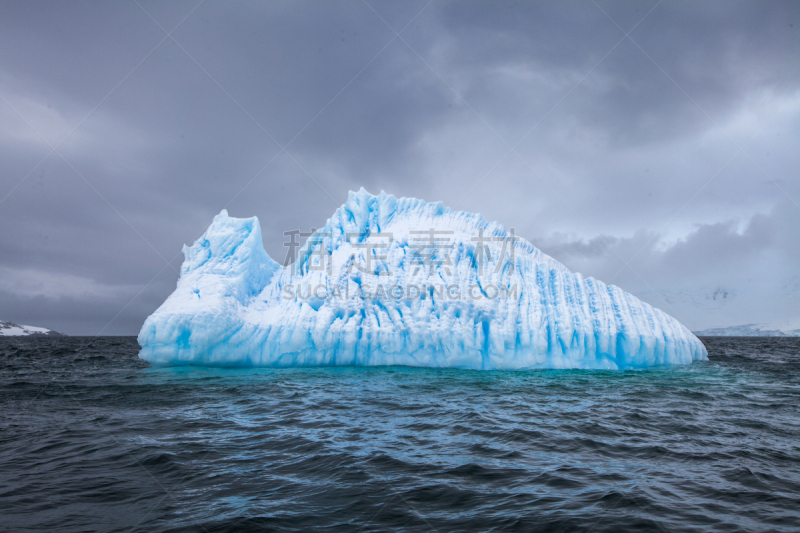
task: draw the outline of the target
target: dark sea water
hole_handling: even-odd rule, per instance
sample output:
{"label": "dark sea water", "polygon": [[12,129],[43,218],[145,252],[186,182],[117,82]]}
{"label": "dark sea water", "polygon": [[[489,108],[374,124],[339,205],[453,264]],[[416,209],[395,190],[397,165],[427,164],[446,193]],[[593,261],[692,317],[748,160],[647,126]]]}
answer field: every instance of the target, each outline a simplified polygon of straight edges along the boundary
{"label": "dark sea water", "polygon": [[704,338],[711,361],[680,367],[642,371],[566,371],[492,372],[403,368],[243,369],[153,368],[138,359],[135,338],[0,338],[0,531],[582,531],[800,531],[800,338]]}

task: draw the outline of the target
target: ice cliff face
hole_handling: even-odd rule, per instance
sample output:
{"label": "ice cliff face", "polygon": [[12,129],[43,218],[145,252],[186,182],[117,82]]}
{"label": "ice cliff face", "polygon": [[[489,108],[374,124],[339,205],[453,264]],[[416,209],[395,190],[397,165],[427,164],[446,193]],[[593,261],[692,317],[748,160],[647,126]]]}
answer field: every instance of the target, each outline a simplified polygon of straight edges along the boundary
{"label": "ice cliff face", "polygon": [[158,365],[270,366],[275,367],[334,365],[400,365],[486,369],[570,368],[638,368],[708,359],[704,345],[678,321],[614,286],[575,273],[496,223],[487,223],[480,215],[453,211],[440,204],[361,191],[349,194],[347,202],[301,247],[294,264],[281,268],[263,249],[258,219],[233,219],[224,211],[216,216],[205,234],[187,249],[177,289],[144,324],[138,338],[143,359]]}

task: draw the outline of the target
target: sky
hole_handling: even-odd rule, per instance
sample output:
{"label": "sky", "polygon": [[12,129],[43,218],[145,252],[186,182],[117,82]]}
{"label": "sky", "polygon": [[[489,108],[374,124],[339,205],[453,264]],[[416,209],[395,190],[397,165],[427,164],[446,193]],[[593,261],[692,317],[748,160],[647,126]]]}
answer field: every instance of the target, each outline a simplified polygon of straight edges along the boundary
{"label": "sky", "polygon": [[175,288],[184,244],[190,245],[224,207],[234,217],[258,216],[267,253],[282,263],[286,231],[322,226],[353,189],[421,198],[500,222],[573,270],[621,287],[696,329],[755,323],[777,324],[800,317],[800,2],[596,1],[567,2],[325,1],[216,2],[204,1],[26,2],[0,2],[0,319],[55,329],[71,335],[132,335]]}

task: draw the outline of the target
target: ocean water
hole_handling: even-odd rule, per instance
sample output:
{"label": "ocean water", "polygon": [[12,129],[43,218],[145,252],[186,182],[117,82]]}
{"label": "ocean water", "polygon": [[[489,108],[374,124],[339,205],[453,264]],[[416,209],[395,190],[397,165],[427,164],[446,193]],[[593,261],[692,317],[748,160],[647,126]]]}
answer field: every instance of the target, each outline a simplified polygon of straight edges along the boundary
{"label": "ocean water", "polygon": [[800,338],[704,338],[711,361],[688,366],[629,372],[595,371],[490,372],[403,368],[238,369],[153,368],[138,359],[136,338],[68,338],[0,338],[0,530],[19,531],[623,531],[800,531]]}

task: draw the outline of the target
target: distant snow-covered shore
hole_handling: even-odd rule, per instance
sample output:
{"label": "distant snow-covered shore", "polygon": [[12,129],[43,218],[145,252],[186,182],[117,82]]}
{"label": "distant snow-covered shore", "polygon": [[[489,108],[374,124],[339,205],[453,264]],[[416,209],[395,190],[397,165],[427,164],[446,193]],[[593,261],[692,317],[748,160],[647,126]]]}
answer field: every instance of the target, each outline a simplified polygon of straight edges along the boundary
{"label": "distant snow-covered shore", "polygon": [[65,334],[55,331],[40,327],[21,325],[15,323],[4,321],[0,321],[0,336],[28,336],[33,335],[37,336],[41,335],[52,336],[62,336]]}
{"label": "distant snow-covered shore", "polygon": [[765,337],[795,337],[800,336],[800,324],[796,321],[789,321],[784,323],[772,324],[749,324],[718,328],[709,328],[704,330],[692,332],[697,336],[742,336]]}

